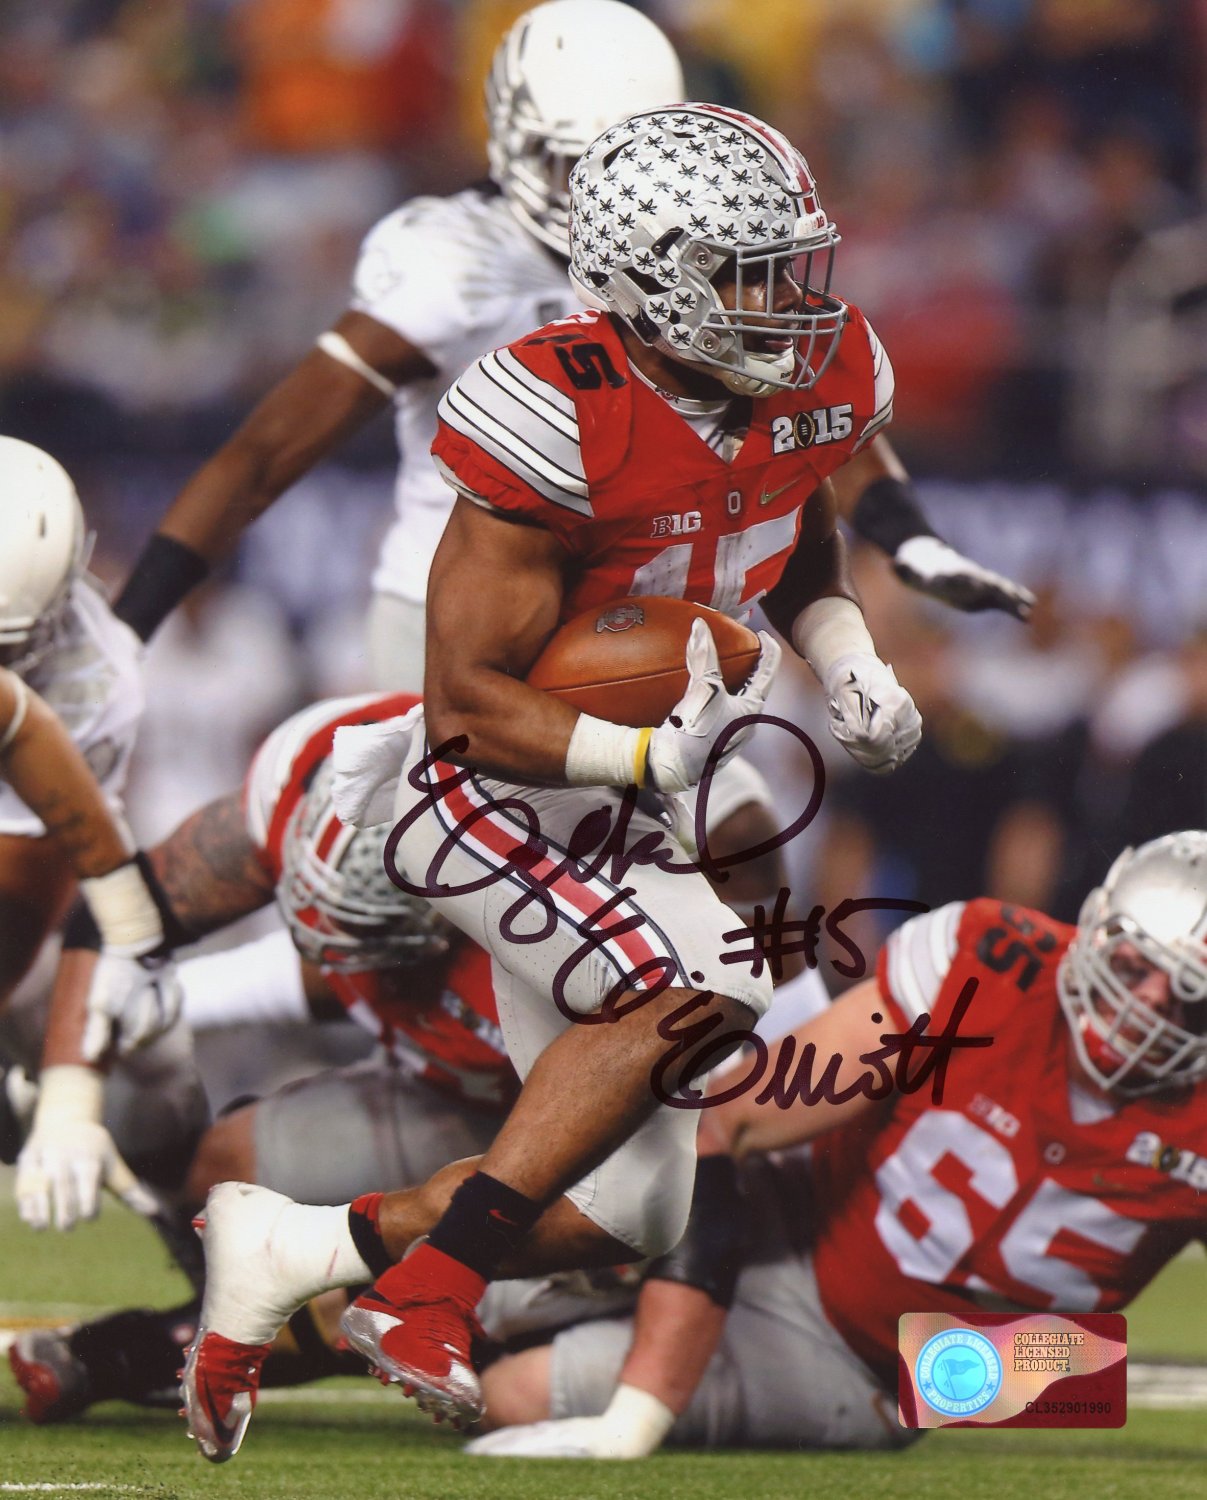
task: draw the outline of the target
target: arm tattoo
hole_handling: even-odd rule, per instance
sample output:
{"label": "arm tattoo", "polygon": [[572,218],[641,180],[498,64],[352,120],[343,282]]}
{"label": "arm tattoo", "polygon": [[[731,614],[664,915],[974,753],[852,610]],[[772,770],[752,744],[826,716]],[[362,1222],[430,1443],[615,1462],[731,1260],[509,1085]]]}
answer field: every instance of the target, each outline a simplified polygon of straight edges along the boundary
{"label": "arm tattoo", "polygon": [[191,816],[166,839],[147,853],[175,915],[190,933],[200,938],[270,903],[274,892],[274,881],[260,861],[255,844],[247,831],[238,792],[218,799]]}

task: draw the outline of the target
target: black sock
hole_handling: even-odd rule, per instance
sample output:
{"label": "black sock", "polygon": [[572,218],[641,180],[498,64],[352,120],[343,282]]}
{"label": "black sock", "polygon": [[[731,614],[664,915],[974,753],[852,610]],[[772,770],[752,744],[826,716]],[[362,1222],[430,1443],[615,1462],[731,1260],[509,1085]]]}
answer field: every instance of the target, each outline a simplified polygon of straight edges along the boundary
{"label": "black sock", "polygon": [[361,1194],[349,1205],[348,1220],[350,1234],[357,1251],[375,1277],[382,1275],[396,1263],[386,1250],[380,1229],[379,1220],[380,1207],[384,1194],[380,1192]]}
{"label": "black sock", "polygon": [[184,1361],[184,1349],[194,1336],[201,1310],[199,1300],[168,1310],[132,1309],[78,1327],[69,1337],[69,1347],[85,1367],[91,1384],[91,1400],[120,1399],[141,1403],[149,1396],[177,1390],[177,1374]]}
{"label": "black sock", "polygon": [[429,1244],[454,1258],[488,1280],[494,1277],[502,1264],[526,1237],[543,1210],[543,1206],[480,1170],[467,1178],[455,1192],[448,1208],[429,1236]]}

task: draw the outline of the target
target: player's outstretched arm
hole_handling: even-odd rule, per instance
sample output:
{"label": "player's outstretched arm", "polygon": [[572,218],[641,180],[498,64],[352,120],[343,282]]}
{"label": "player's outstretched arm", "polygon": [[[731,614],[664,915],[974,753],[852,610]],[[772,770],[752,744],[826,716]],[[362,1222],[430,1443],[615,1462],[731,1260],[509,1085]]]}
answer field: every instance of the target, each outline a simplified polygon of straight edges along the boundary
{"label": "player's outstretched arm", "polygon": [[[31,1227],[67,1229],[98,1214],[101,1187],[108,1186],[139,1212],[148,1212],[144,1190],[125,1165],[102,1122],[105,1071],[114,1050],[129,1052],[173,1025],[180,1010],[180,987],[171,970],[102,945],[103,933],[82,905],[69,920],[52,996],[39,1083],[39,1097],[30,1134],[18,1160],[16,1191],[19,1213]],[[274,888],[244,823],[239,795],[234,793],[201,809],[143,857],[138,876],[149,884],[162,944],[180,945],[215,931],[269,903]]]}
{"label": "player's outstretched arm", "polygon": [[840,1102],[822,1097],[811,1103],[797,1095],[786,1107],[772,1097],[760,1100],[762,1090],[736,1088],[749,1064],[738,1057],[714,1073],[708,1093],[721,1101],[701,1111],[700,1152],[728,1152],[736,1157],[798,1145],[861,1117],[882,1102],[883,1070],[862,1060],[882,1050],[881,1035],[890,1029],[878,982],[871,978],[852,988],[818,1015],[769,1042],[772,1057],[780,1058],[787,1043],[792,1048],[787,1077],[802,1069],[815,1088],[835,1058],[827,1092]]}
{"label": "player's outstretched arm", "polygon": [[43,821],[50,836],[78,878],[99,877],[129,862],[132,853],[125,834],[115,819],[102,792],[78,748],[52,710],[13,673],[0,668],[0,773],[26,805]]}
{"label": "player's outstretched arm", "polygon": [[878,435],[831,477],[841,514],[860,536],[888,554],[901,581],[949,606],[968,612],[1000,610],[1026,621],[1035,603],[1032,591],[958,553],[938,536],[924,514],[905,468],[884,435]]}
{"label": "player's outstretched arm", "polygon": [[921,738],[921,718],[909,694],[898,683],[891,667],[879,658],[851,583],[843,539],[837,529],[837,507],[832,485],[826,481],[806,505],[798,543],[779,582],[763,601],[768,618],[812,667],[828,698],[831,733],[860,766],[879,775],[895,770],[911,756]]}
{"label": "player's outstretched arm", "polygon": [[265,396],[227,442],[186,482],[136,563],[114,610],[145,642],[178,603],[236,543],[243,531],[288,488],[380,411],[400,386],[436,373],[426,356],[401,336],[364,313],[347,311],[302,360]]}

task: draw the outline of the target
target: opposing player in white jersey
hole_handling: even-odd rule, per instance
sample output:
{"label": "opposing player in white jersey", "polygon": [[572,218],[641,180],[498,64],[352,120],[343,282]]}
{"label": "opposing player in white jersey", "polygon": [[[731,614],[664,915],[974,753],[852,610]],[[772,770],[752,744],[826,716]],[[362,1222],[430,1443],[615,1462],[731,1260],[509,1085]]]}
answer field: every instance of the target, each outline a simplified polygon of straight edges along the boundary
{"label": "opposing player in white jersey", "polygon": [[[630,113],[684,98],[683,77],[672,46],[652,22],[619,0],[549,0],[518,19],[495,53],[487,85],[490,183],[442,197],[418,197],[381,220],[363,242],[348,309],[181,490],[145,549],[116,604],[117,613],[146,641],[167,613],[235,544],[242,530],[300,478],[388,404],[393,404],[401,460],[395,485],[396,514],[374,573],[368,644],[376,688],[421,691],[426,576],[454,499],[429,459],[441,395],[476,357],[576,308],[568,277],[568,173],[575,159],[604,127]],[[1002,609],[1024,617],[1032,600],[1028,591],[962,557],[938,538],[920,510],[903,467],[882,436],[872,441],[838,479],[838,503],[861,535],[888,552],[903,580],[961,609]]]}
{"label": "opposing player in white jersey", "polygon": [[[0,437],[0,479],[4,486],[0,512],[0,662],[36,692],[58,718],[91,770],[114,813],[121,813],[121,794],[143,705],[138,642],[127,627],[114,619],[97,585],[84,571],[86,547],[83,513],[70,478],[53,458],[28,443]],[[0,784],[0,1001],[11,993],[70,904],[76,875],[58,847],[45,839],[46,824],[9,783]]]}
{"label": "opposing player in white jersey", "polygon": [[[139,644],[128,628],[113,618],[97,585],[85,574],[86,536],[82,509],[70,477],[48,453],[20,440],[2,436],[0,443],[0,804],[0,1005],[7,1000],[65,914],[78,885],[86,901],[73,919],[89,927],[101,952],[85,1000],[88,1028],[76,1039],[86,1064],[133,1049],[170,1026],[180,1005],[172,967],[163,963],[164,930],[156,900],[122,819],[121,791],[143,700],[138,671]],[[113,1170],[113,1156],[103,1159],[96,1181],[79,1182],[60,1148],[63,1133],[100,1126],[100,1082],[92,1066],[57,1067],[54,1036],[47,1038],[38,1113],[41,1147],[21,1156],[22,1179],[34,1223],[49,1223],[52,1202],[94,1204],[98,1182]],[[185,1136],[200,1128],[203,1105],[196,1087],[184,1091],[168,1109]],[[38,1055],[21,1057],[21,1071],[30,1072],[40,1059]],[[10,1100],[7,1076],[0,1094]],[[41,1036],[29,1043],[37,1055]]]}
{"label": "opposing player in white jersey", "polygon": [[[1126,1307],[1168,1260],[1207,1235],[1207,835],[1191,829],[1124,851],[1085,902],[1076,928],[988,899],[958,902],[906,922],[886,943],[876,975],[778,1044],[713,1079],[717,1107],[703,1113],[704,1134],[741,1154],[749,1239],[722,1224],[712,1232],[730,1263],[711,1271],[699,1247],[643,1290],[632,1350],[629,1320],[585,1323],[491,1366],[484,1379],[493,1422],[518,1425],[474,1442],[471,1451],[492,1455],[624,1458],[651,1452],[661,1440],[720,1446],[895,1447],[915,1435],[896,1422],[899,1317],[913,1311],[1113,1312]],[[885,1093],[887,1033],[901,1038],[921,1019],[927,1036],[954,1035],[978,1046],[954,1047],[943,1068],[941,1098],[929,1078],[916,1091]],[[505,1282],[492,1290],[484,1321],[497,1333],[529,1323],[541,1299]],[[806,1097],[836,1056],[830,1097]],[[580,1300],[578,1318],[597,1317],[589,1300]],[[775,1069],[780,1097],[761,1087]],[[799,1069],[809,1073],[802,1092],[790,1086]],[[783,1151],[812,1139],[812,1153]]]}

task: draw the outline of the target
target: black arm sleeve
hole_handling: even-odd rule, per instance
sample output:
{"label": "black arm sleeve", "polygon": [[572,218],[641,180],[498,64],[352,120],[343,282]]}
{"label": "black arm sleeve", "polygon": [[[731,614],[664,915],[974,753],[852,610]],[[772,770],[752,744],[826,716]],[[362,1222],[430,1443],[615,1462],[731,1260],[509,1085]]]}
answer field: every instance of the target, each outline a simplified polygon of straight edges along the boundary
{"label": "black arm sleeve", "polygon": [[859,536],[881,549],[891,557],[904,542],[916,536],[937,536],[921,508],[912,484],[890,476],[885,476],[869,484],[860,496],[851,515],[851,525]]}
{"label": "black arm sleeve", "polygon": [[690,1285],[705,1293],[717,1305],[726,1309],[732,1304],[743,1251],[744,1215],[736,1162],[727,1155],[703,1157],[698,1164],[687,1228],[677,1247],[651,1263],[646,1278]]}
{"label": "black arm sleeve", "polygon": [[114,613],[135,631],[143,642],[148,641],[165,618],[187,594],[208,575],[211,567],[203,556],[190,546],[162,533],[155,532],[139,557],[114,606]]}

